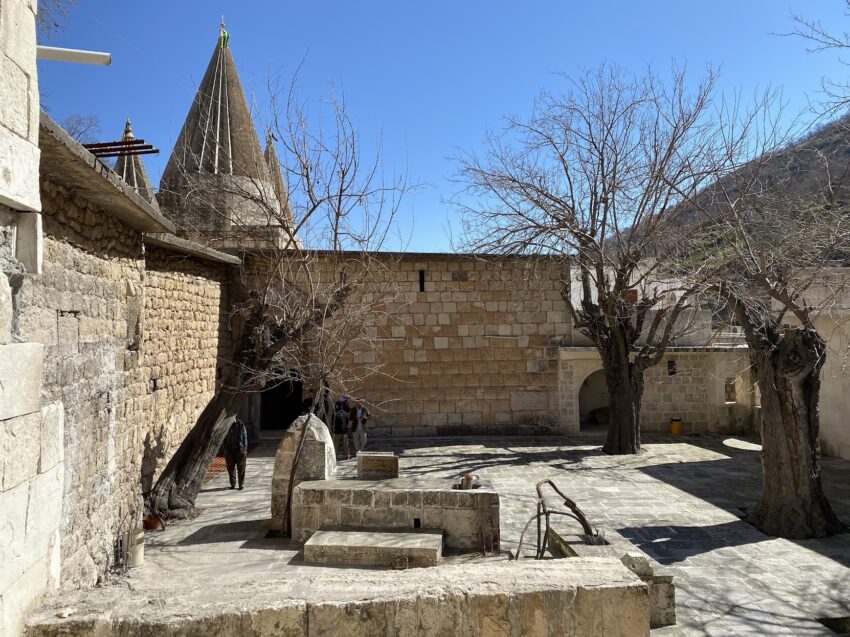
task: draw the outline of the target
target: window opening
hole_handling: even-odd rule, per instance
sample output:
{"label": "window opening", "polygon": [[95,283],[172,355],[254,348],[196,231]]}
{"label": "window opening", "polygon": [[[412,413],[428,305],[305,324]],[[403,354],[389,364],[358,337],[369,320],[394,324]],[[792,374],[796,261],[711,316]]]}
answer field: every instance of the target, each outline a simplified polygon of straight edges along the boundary
{"label": "window opening", "polygon": [[667,372],[668,376],[673,376],[677,374],[677,365],[675,359],[669,359],[667,362]]}
{"label": "window opening", "polygon": [[419,291],[424,293],[425,289],[425,270],[419,270]]}
{"label": "window opening", "polygon": [[736,392],[736,377],[728,377],[725,382],[725,400],[726,404],[733,404],[737,403]]}

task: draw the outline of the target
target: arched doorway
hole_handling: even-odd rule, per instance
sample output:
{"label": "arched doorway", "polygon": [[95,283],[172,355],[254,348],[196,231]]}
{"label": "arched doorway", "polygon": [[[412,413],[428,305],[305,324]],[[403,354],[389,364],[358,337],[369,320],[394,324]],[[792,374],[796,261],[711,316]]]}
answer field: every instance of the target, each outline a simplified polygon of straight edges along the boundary
{"label": "arched doorway", "polygon": [[609,395],[605,378],[604,371],[600,369],[587,376],[580,387],[579,398],[580,431],[607,431],[609,415]]}

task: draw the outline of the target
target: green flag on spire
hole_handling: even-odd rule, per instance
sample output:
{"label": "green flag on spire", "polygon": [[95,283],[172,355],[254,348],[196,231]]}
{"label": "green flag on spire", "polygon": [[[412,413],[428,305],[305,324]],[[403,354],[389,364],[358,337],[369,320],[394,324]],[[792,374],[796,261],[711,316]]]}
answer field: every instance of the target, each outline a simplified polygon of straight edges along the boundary
{"label": "green flag on spire", "polygon": [[219,44],[220,48],[227,48],[229,45],[229,41],[230,37],[229,33],[225,30],[225,26],[222,18],[222,21],[220,25]]}

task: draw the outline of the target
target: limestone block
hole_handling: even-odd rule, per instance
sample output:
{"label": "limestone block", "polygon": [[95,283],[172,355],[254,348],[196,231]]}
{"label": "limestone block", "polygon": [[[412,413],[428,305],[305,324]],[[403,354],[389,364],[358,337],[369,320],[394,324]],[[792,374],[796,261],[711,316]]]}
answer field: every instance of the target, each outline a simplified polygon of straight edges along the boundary
{"label": "limestone block", "polygon": [[49,578],[49,558],[46,556],[38,561],[0,595],[0,635],[23,635],[24,622],[28,613],[38,604],[46,591]]}
{"label": "limestone block", "polygon": [[[24,71],[13,61],[4,55],[0,55],[0,83],[4,88],[4,99],[0,101],[0,124],[22,138],[28,139],[30,120],[29,104],[30,86],[30,79]],[[7,12],[3,10],[0,14],[0,19]]]}
{"label": "limestone block", "polygon": [[29,502],[26,525],[27,543],[31,546],[33,541],[38,543],[38,551],[45,554],[49,552],[50,541],[53,534],[60,526],[62,518],[62,499],[64,479],[64,464],[58,464],[48,471],[37,475],[30,484]]}
{"label": "limestone block", "polygon": [[40,414],[39,412],[0,421],[0,492],[11,489],[21,484],[29,482],[37,475],[41,451],[40,438],[41,431]]}
{"label": "limestone block", "polygon": [[40,152],[37,146],[30,141],[22,138],[3,126],[0,126],[0,155],[3,159],[2,171],[0,169],[0,203],[19,210],[39,211],[41,207],[39,188],[39,166]]}
{"label": "limestone block", "polygon": [[43,345],[38,343],[13,343],[0,346],[0,420],[6,419],[39,411],[43,358]]}
{"label": "limestone block", "polygon": [[675,588],[672,575],[655,575],[649,581],[650,611],[650,623],[653,628],[665,626],[676,625]]}
{"label": "limestone block", "polygon": [[304,562],[311,564],[332,564],[366,566],[383,566],[388,567],[400,564],[406,567],[422,567],[435,566],[442,558],[442,535],[441,531],[401,532],[390,532],[329,530],[316,532],[304,546]]}
{"label": "limestone block", "polygon": [[26,525],[27,506],[29,495],[29,484],[21,484],[16,488],[0,493],[0,510],[3,514],[0,518],[0,564],[4,564],[0,571],[0,596],[29,565],[29,560],[21,557],[25,555]]}
{"label": "limestone block", "polygon": [[399,459],[394,453],[388,452],[359,452],[357,455],[357,478],[363,480],[376,480],[399,477]]}
{"label": "limestone block", "polygon": [[6,276],[0,273],[0,345],[11,343],[12,313],[13,315],[12,294],[11,289]]}
{"label": "limestone block", "polygon": [[[36,41],[35,20],[33,11],[28,2],[21,0],[5,0],[0,8],[0,51],[13,61],[25,72],[33,78],[36,74]],[[8,86],[4,84],[4,92]]]}
{"label": "limestone block", "polygon": [[64,460],[64,408],[61,401],[41,408],[41,443],[39,469],[40,474],[45,472]]}

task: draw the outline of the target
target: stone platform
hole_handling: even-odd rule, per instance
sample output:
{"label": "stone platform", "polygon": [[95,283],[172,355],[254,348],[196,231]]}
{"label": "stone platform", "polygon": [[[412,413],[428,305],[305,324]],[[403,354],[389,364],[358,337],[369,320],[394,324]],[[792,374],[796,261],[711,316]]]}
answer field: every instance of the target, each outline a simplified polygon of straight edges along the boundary
{"label": "stone platform", "polygon": [[399,461],[398,456],[391,452],[364,452],[362,451],[357,453],[356,459],[357,463],[357,479],[366,480],[391,479],[399,477]]}
{"label": "stone platform", "polygon": [[336,529],[318,531],[304,544],[304,562],[310,564],[318,564],[406,568],[411,567],[434,567],[441,561],[443,540],[442,531],[396,531],[357,529],[348,529],[341,527]]}
{"label": "stone platform", "polygon": [[293,538],[303,542],[321,528],[342,526],[405,529],[423,528],[445,531],[445,547],[452,550],[497,552],[499,548],[499,493],[483,482],[480,488],[465,490],[453,489],[451,480],[413,477],[385,480],[331,480],[305,481],[296,486],[293,495]]}

